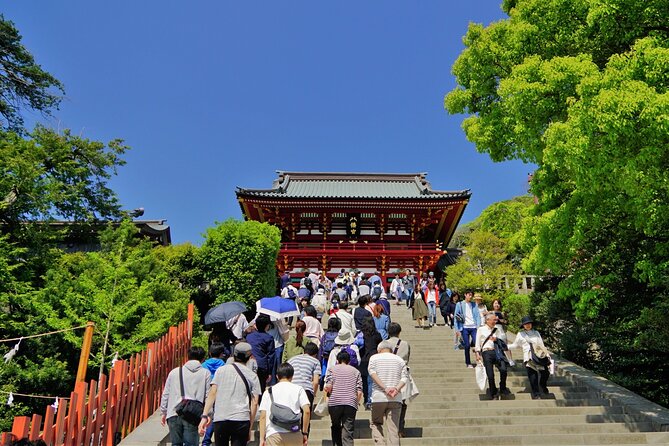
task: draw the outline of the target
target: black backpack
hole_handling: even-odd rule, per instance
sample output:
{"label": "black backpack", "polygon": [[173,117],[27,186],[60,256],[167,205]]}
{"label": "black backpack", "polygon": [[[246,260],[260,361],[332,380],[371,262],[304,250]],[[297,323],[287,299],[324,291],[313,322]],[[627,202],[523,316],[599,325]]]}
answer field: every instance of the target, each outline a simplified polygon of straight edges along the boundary
{"label": "black backpack", "polygon": [[312,290],[313,290],[313,287],[312,280],[308,277],[307,276],[304,280],[304,286],[309,289]]}

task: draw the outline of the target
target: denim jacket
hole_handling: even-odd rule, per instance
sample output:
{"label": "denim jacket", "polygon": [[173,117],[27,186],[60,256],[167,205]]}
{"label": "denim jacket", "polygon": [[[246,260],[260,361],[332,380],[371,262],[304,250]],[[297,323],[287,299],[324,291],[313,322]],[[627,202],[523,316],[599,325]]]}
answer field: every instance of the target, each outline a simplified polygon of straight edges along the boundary
{"label": "denim jacket", "polygon": [[[462,315],[461,316],[464,321],[465,313],[464,315],[465,310],[464,305],[467,303],[464,301],[459,301],[456,305],[454,316],[455,320],[455,326],[457,331],[462,331],[464,327],[464,322],[458,321],[458,315]],[[469,304],[472,310],[472,314],[477,328],[481,323],[481,318],[476,303],[472,301]]]}

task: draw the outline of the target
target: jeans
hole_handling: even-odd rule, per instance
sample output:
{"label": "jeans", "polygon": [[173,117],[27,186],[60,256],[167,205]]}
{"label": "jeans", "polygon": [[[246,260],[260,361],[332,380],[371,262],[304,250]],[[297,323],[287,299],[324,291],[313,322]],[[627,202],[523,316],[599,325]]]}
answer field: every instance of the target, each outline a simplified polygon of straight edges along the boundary
{"label": "jeans", "polygon": [[353,446],[354,443],[353,436],[355,420],[357,410],[354,407],[346,405],[328,406],[331,421],[331,430],[332,442],[334,446]]}
{"label": "jeans", "polygon": [[214,422],[210,423],[205,432],[201,445],[204,446],[209,446],[212,444],[212,440],[214,432]]}
{"label": "jeans", "polygon": [[167,423],[169,428],[170,442],[175,446],[199,446],[199,440],[198,427],[187,422],[178,416],[174,416],[167,419]]}
{"label": "jeans", "polygon": [[406,298],[408,309],[411,305],[411,302],[413,294],[413,289],[407,289],[404,294]]}
{"label": "jeans", "polygon": [[463,328],[462,333],[461,331],[463,337],[465,350],[464,351],[466,364],[469,365],[471,364],[470,355],[470,347],[474,345],[476,341],[477,328]]}
{"label": "jeans", "polygon": [[428,322],[431,324],[436,324],[437,320],[436,311],[436,302],[428,302]]}
{"label": "jeans", "polygon": [[497,366],[500,374],[500,386],[499,390],[506,390],[507,369],[505,361],[497,361],[495,350],[481,352],[482,359],[486,372],[488,380],[488,390],[491,397],[494,397],[498,392],[495,382],[494,370],[493,365]]}
{"label": "jeans", "polygon": [[[372,426],[372,436],[375,445],[384,445],[392,446],[400,444],[399,430],[399,426],[402,404],[401,402],[378,402],[372,404],[372,412],[371,416]],[[388,437],[387,439],[384,438],[383,427],[384,422],[387,423]]]}
{"label": "jeans", "polygon": [[213,423],[215,434],[215,442],[216,446],[228,446],[231,442],[231,446],[246,446],[251,425],[249,421],[222,421]]}

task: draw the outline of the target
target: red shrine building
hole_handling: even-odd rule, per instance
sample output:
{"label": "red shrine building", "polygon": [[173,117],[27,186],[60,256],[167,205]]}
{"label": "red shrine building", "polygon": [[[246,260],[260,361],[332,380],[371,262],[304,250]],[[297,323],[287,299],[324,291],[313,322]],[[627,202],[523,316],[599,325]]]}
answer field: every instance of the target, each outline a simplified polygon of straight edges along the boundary
{"label": "red shrine building", "polygon": [[277,261],[278,271],[299,272],[306,268],[325,271],[330,276],[336,276],[342,268],[355,268],[365,273],[380,272],[384,282],[399,269],[409,268],[419,273],[433,269],[441,258],[460,220],[471,194],[470,190],[452,191],[433,190],[424,173],[397,174],[383,173],[323,173],[279,171],[271,189],[251,189],[237,188],[236,194],[245,219],[269,223],[277,226],[282,231],[282,245]]}

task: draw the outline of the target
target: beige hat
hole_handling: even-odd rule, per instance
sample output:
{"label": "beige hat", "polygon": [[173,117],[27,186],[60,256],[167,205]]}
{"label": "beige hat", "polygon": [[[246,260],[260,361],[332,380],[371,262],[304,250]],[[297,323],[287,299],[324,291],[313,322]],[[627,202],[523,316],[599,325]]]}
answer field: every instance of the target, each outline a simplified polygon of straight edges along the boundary
{"label": "beige hat", "polygon": [[340,329],[337,336],[334,341],[335,345],[349,345],[353,343],[354,339],[350,331],[346,330]]}
{"label": "beige hat", "polygon": [[479,293],[475,293],[473,297],[476,300],[481,300],[483,299],[481,294]]}

